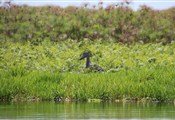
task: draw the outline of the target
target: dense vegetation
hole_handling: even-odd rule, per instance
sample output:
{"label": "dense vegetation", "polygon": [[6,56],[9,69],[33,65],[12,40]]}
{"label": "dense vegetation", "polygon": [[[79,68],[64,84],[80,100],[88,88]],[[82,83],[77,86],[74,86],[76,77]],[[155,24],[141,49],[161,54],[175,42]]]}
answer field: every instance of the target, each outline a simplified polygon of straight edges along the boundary
{"label": "dense vegetation", "polygon": [[[0,45],[0,87],[0,96],[1,100],[38,100],[36,99],[45,100],[52,100],[55,98],[59,98],[63,100],[86,100],[91,99],[114,100],[118,99],[137,100],[157,100],[161,101],[172,100],[175,98],[174,94],[175,90],[175,75],[174,71],[175,67],[175,44],[171,44],[164,46],[160,44],[137,44],[129,46],[111,43],[97,42],[82,42],[68,41],[64,42],[58,44],[45,41],[41,44],[37,46],[30,43],[25,44],[17,43],[5,43]],[[97,73],[84,68],[85,64],[84,61],[79,61],[79,57],[83,50],[89,48],[93,53],[92,62],[97,63],[105,69],[105,72],[101,73]]]}
{"label": "dense vegetation", "polygon": [[175,35],[175,8],[171,8],[166,10],[154,10],[146,6],[141,6],[138,11],[134,11],[130,8],[126,6],[119,5],[118,7],[110,6],[103,8],[99,6],[89,9],[87,5],[78,8],[70,6],[66,8],[54,7],[43,7],[13,6],[9,9],[0,8],[0,41],[4,41],[23,42],[30,41],[36,44],[40,43],[44,40],[50,40],[55,42],[60,41],[64,41],[68,39],[79,41],[86,39],[95,41],[96,40],[110,41],[111,40],[118,42],[127,43],[139,42],[148,43],[152,42],[157,43],[162,43],[166,44],[174,41]]}
{"label": "dense vegetation", "polygon": [[[175,68],[175,45],[173,42],[175,38],[175,8],[158,11],[142,5],[139,11],[134,11],[126,6],[117,6],[119,7],[110,6],[103,8],[99,6],[90,9],[86,6],[77,8],[73,7],[62,8],[58,7],[43,7],[13,6],[9,9],[0,8],[0,101],[38,100],[52,100],[54,99],[87,101],[91,99],[110,100],[152,100],[159,101],[174,100],[175,87],[175,73],[173,72]],[[93,54],[91,61],[98,64],[106,70],[102,73],[97,73],[90,69],[85,69],[85,61],[79,61],[80,55],[85,50],[91,50]]]}

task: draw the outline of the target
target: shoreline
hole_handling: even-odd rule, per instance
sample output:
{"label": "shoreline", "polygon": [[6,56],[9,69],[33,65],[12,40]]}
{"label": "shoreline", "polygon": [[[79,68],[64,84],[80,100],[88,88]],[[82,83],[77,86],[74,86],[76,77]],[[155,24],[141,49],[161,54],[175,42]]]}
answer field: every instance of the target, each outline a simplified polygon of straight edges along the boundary
{"label": "shoreline", "polygon": [[18,98],[18,100],[16,99],[11,99],[11,101],[7,101],[0,99],[0,103],[28,103],[43,102],[48,102],[63,103],[151,103],[156,104],[158,103],[163,104],[161,103],[170,104],[175,104],[175,99],[173,100],[168,100],[160,101],[155,98],[138,98],[140,99],[132,98],[125,98],[112,100],[111,98],[111,100],[95,99],[96,98],[92,99],[82,100],[74,99],[64,98],[58,100],[54,99],[56,98],[48,100],[43,100],[38,98],[34,98],[28,99],[24,98],[20,97],[22,98]]}

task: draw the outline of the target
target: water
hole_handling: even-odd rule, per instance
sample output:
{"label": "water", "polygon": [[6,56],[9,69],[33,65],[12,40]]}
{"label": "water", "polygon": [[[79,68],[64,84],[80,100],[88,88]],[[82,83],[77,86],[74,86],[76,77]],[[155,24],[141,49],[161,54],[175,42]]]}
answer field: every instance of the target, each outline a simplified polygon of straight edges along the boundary
{"label": "water", "polygon": [[8,104],[0,103],[0,119],[27,119],[25,120],[42,119],[123,119],[138,120],[142,119],[149,120],[160,120],[160,119],[164,120],[175,119],[175,106],[172,104],[148,104],[126,103],[59,103],[49,102],[45,103],[41,102],[42,103],[23,103],[17,104],[12,103]]}

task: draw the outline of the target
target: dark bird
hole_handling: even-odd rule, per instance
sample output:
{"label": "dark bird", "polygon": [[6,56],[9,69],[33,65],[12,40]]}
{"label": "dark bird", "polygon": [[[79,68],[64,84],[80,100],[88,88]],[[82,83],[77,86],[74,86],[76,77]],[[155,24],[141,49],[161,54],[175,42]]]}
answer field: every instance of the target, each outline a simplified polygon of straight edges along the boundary
{"label": "dark bird", "polygon": [[86,51],[82,53],[79,60],[87,59],[86,60],[86,66],[84,67],[88,68],[92,69],[91,70],[100,72],[104,71],[104,69],[98,65],[96,64],[91,64],[90,59],[91,56],[92,58],[92,54],[91,51]]}

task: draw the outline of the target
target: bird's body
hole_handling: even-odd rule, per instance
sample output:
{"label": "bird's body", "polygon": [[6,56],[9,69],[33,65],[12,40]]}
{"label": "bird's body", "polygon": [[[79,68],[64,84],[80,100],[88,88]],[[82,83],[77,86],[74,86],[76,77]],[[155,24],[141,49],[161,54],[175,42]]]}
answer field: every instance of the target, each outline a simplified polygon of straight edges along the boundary
{"label": "bird's body", "polygon": [[103,68],[96,64],[92,64],[94,65],[90,65],[90,69],[91,69],[97,72],[103,72],[105,70]]}

